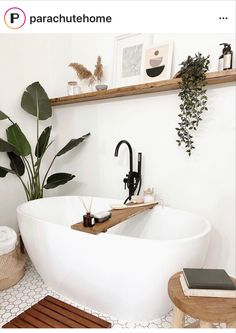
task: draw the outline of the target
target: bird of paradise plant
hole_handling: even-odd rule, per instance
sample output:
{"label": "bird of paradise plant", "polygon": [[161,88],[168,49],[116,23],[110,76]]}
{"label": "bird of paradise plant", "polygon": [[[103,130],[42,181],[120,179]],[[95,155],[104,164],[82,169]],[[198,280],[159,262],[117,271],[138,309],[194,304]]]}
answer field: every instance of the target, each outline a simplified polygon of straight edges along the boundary
{"label": "bird of paradise plant", "polygon": [[6,167],[0,166],[0,178],[4,177],[9,173],[16,175],[23,186],[28,201],[42,198],[44,194],[44,189],[52,189],[71,181],[75,176],[68,173],[56,173],[48,176],[51,169],[56,159],[76,147],[88,137],[90,133],[78,138],[70,140],[53,158],[45,174],[41,179],[40,169],[43,158],[48,149],[54,141],[50,141],[52,126],[49,126],[44,129],[40,135],[39,130],[39,122],[47,119],[52,116],[52,110],[49,99],[45,91],[39,82],[34,82],[26,88],[21,100],[21,107],[30,114],[36,117],[36,132],[37,142],[34,151],[25,135],[18,124],[13,121],[8,115],[1,111],[0,112],[0,121],[6,120],[12,124],[6,129],[6,136],[7,140],[0,138],[0,152],[7,153],[10,161],[10,167]]}

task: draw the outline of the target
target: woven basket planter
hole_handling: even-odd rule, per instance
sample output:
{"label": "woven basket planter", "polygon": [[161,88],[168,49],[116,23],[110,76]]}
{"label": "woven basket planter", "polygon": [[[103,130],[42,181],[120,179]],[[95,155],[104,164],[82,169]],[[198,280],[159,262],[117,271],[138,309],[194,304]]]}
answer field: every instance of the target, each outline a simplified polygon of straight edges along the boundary
{"label": "woven basket planter", "polygon": [[24,270],[26,259],[25,255],[21,253],[20,248],[19,241],[18,244],[14,250],[6,254],[0,256],[0,291],[9,288],[14,285],[22,278],[24,274]]}

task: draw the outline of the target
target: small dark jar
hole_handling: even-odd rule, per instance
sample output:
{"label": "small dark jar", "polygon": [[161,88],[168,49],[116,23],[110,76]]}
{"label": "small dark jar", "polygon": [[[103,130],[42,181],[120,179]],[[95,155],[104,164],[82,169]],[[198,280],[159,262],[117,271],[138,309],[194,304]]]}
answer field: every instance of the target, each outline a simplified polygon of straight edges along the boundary
{"label": "small dark jar", "polygon": [[94,224],[94,215],[89,212],[84,215],[83,216],[83,226],[86,227],[92,227]]}

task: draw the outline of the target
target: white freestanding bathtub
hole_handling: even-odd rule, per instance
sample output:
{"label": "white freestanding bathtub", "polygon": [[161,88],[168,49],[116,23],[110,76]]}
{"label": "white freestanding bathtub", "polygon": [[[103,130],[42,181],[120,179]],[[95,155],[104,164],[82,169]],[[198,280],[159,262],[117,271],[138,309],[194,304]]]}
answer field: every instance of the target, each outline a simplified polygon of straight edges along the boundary
{"label": "white freestanding bathtub", "polygon": [[[46,284],[62,295],[82,305],[117,318],[129,321],[147,321],[159,318],[169,310],[171,306],[168,296],[167,289],[168,280],[171,275],[185,267],[203,267],[209,243],[210,224],[205,220],[190,213],[166,207],[157,206],[112,228],[106,233],[95,235],[70,229],[70,225],[82,221],[82,216],[85,212],[78,196],[73,197],[57,197],[41,199],[22,204],[17,208],[17,212],[20,231],[27,251],[38,272]],[[92,212],[96,212],[110,209],[110,204],[118,203],[122,201],[101,198],[93,198]],[[85,202],[89,202],[88,198],[84,198]]]}

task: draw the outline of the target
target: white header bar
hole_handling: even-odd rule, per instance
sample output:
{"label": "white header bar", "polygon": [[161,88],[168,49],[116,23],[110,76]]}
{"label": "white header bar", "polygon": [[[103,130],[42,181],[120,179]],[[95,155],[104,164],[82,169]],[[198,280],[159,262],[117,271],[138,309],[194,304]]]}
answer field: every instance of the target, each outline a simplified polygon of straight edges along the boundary
{"label": "white header bar", "polygon": [[109,33],[107,32],[118,33],[128,32],[157,33],[235,33],[235,1],[128,1],[5,1],[0,1],[0,33]]}

